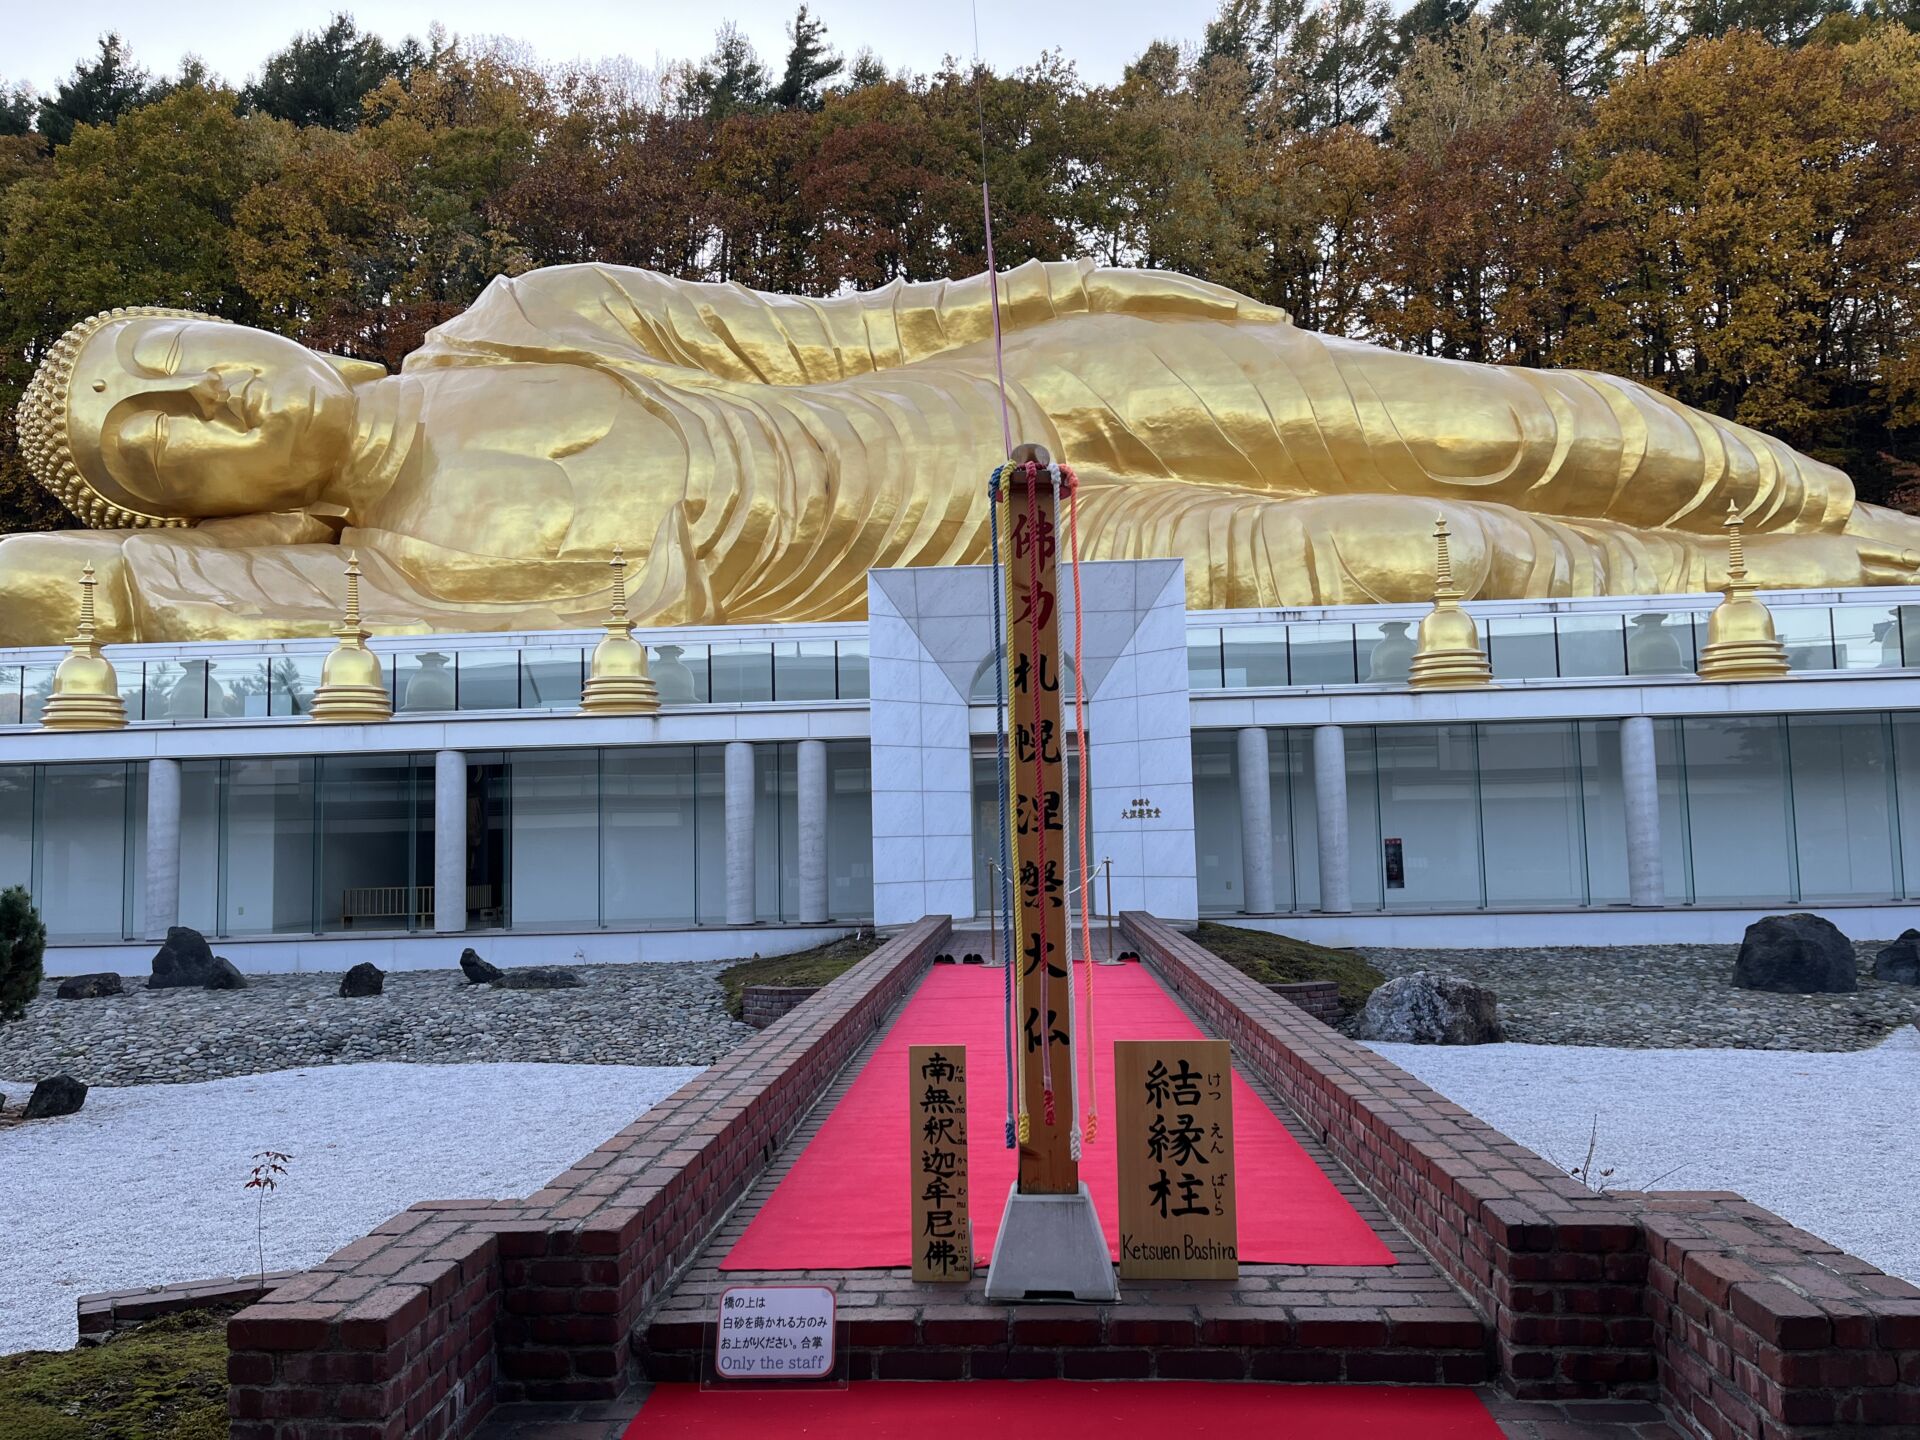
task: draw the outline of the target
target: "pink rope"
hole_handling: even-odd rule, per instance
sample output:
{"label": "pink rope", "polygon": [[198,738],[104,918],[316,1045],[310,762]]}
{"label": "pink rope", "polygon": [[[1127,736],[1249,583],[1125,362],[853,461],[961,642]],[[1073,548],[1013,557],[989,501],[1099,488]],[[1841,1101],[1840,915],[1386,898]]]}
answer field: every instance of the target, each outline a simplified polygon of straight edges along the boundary
{"label": "pink rope", "polygon": [[1090,875],[1088,842],[1089,778],[1086,703],[1083,680],[1083,637],[1079,550],[1077,530],[1077,479],[1065,465],[1059,467],[1066,483],[1072,583],[1075,604],[1074,659],[1076,745],[1079,766],[1077,827],[1081,936],[1081,961],[1085,974],[1085,1042],[1088,1085],[1088,1121],[1085,1138],[1089,1144],[1098,1137],[1098,1104],[1094,1010],[1094,984],[1089,907]]}
{"label": "pink rope", "polygon": [[1043,739],[1040,726],[1042,682],[1040,628],[1040,513],[1037,462],[1025,463],[1028,499],[1029,587],[1028,602],[1029,652],[1033,659],[1033,672],[1030,677],[1030,709],[1035,777],[1033,800],[1037,841],[1036,876],[1039,927],[1036,938],[1041,975],[1041,998],[1039,1017],[1042,1063],[1043,1121],[1049,1128],[1055,1124],[1055,1100],[1051,1060],[1050,991],[1050,959],[1046,952],[1046,899],[1047,847],[1045,831]]}

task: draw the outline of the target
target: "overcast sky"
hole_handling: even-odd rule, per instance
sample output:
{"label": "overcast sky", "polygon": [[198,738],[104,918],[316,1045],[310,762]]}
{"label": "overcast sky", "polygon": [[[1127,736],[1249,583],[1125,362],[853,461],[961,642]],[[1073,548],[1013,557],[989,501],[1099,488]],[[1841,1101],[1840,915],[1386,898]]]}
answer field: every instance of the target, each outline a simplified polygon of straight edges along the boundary
{"label": "overcast sky", "polygon": [[[0,80],[50,90],[107,30],[123,34],[139,63],[160,74],[175,71],[183,54],[194,53],[227,82],[240,84],[296,33],[322,28],[333,11],[347,9],[361,25],[391,40],[424,32],[435,19],[459,35],[507,37],[527,43],[544,61],[599,60],[622,54],[650,69],[709,51],[717,24],[733,18],[777,73],[797,0],[559,0],[555,3],[502,0],[242,0],[93,0],[79,4],[48,4],[41,0],[0,0]],[[1197,41],[1219,0],[978,0],[979,54],[998,70],[1030,61],[1044,49],[1058,47],[1077,63],[1083,78],[1100,83],[1117,79],[1124,65],[1156,38]],[[933,71],[947,53],[967,58],[974,50],[971,9],[966,0],[810,0],[810,10],[826,23],[830,40],[848,56],[863,45],[873,48],[890,70]]]}

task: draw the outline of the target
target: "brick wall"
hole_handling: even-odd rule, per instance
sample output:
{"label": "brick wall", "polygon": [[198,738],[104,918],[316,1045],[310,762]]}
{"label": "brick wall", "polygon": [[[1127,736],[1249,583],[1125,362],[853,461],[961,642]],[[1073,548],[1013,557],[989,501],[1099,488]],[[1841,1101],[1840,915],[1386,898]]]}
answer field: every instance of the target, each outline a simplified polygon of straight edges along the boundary
{"label": "brick wall", "polygon": [[407,1210],[235,1316],[228,1326],[232,1440],[437,1440],[471,1434],[498,1399],[580,1400],[616,1396],[627,1383],[629,1337],[643,1306],[659,1293],[761,1171],[847,1061],[922,975],[951,929],[946,917],[928,917],[819,991],[814,1003],[792,1011],[523,1201],[431,1201]]}
{"label": "brick wall", "polygon": [[1122,927],[1147,964],[1276,1089],[1494,1324],[1499,1380],[1521,1397],[1647,1393],[1652,1388],[1698,1434],[1717,1440],[1808,1440],[1863,1435],[1920,1437],[1920,1291],[1728,1192],[1599,1196],[1390,1063],[1320,1023],[1151,916],[1127,914]]}
{"label": "brick wall", "polygon": [[125,1330],[162,1316],[190,1311],[252,1304],[300,1271],[275,1271],[246,1278],[220,1277],[119,1291],[82,1295],[77,1302],[79,1344],[98,1344]]}
{"label": "brick wall", "polygon": [[1317,1020],[1329,1025],[1336,1024],[1342,1015],[1342,1007],[1337,983],[1333,981],[1305,981],[1299,982],[1270,983],[1267,987],[1274,993],[1296,1005]]}
{"label": "brick wall", "polygon": [[763,1029],[818,992],[818,986],[789,986],[758,985],[746,987],[743,993],[743,1022],[757,1029]]}

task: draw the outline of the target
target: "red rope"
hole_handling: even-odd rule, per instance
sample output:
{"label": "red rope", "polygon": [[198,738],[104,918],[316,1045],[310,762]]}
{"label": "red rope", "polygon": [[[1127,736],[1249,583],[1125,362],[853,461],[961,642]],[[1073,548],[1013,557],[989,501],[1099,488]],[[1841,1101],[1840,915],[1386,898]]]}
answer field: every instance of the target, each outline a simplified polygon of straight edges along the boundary
{"label": "red rope", "polygon": [[1086,704],[1083,679],[1084,667],[1080,558],[1077,528],[1077,490],[1072,473],[1063,466],[1068,508],[1071,572],[1075,605],[1074,658],[1076,746],[1079,765],[1077,829],[1081,935],[1081,959],[1085,974],[1085,1048],[1087,1052],[1088,1106],[1087,1143],[1098,1138],[1098,1101],[1094,1015],[1094,982],[1089,911],[1090,871],[1088,843],[1089,775]]}

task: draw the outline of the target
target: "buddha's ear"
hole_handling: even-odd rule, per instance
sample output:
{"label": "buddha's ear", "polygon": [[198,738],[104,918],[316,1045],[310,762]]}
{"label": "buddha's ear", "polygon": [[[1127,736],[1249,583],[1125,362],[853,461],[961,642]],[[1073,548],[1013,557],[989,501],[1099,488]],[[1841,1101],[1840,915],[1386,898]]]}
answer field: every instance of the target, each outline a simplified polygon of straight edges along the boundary
{"label": "buddha's ear", "polygon": [[322,352],[319,357],[337,371],[350,386],[380,379],[387,374],[385,367],[377,362],[361,360]]}

